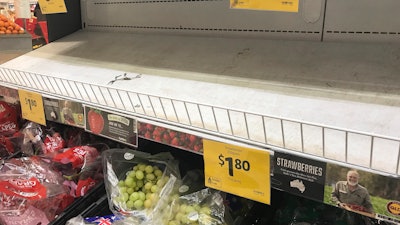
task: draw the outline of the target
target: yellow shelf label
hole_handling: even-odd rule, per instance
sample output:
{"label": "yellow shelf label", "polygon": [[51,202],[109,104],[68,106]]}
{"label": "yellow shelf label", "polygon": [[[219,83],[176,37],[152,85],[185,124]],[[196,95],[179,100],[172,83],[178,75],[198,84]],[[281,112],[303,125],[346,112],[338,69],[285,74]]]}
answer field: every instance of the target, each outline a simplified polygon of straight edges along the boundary
{"label": "yellow shelf label", "polygon": [[46,122],[44,110],[42,95],[38,93],[28,91],[19,89],[18,92],[21,106],[22,118],[39,124],[46,125]]}
{"label": "yellow shelf label", "polygon": [[38,0],[40,7],[42,13],[45,14],[64,13],[68,12],[64,0]]}
{"label": "yellow shelf label", "polygon": [[298,12],[299,4],[299,0],[230,0],[230,6],[231,8],[240,9],[244,9],[263,10],[277,11],[292,12]]}
{"label": "yellow shelf label", "polygon": [[270,181],[270,154],[266,151],[242,147],[214,141],[208,140],[203,140],[204,152],[203,154],[205,166],[205,182],[206,186],[212,188],[264,203],[270,204],[270,194],[271,190]]}

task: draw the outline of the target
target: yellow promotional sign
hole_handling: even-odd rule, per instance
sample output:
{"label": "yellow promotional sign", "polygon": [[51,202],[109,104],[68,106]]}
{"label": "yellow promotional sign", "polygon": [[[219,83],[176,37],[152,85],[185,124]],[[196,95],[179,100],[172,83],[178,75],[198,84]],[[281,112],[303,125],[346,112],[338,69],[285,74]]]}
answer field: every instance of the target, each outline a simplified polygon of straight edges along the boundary
{"label": "yellow promotional sign", "polygon": [[47,14],[62,13],[66,13],[67,11],[67,9],[64,0],[38,0],[42,14]]}
{"label": "yellow promotional sign", "polygon": [[277,11],[292,12],[298,12],[299,4],[299,0],[230,0],[230,6],[231,8],[240,9],[244,9],[263,10]]}
{"label": "yellow promotional sign", "polygon": [[30,121],[35,122],[39,124],[46,125],[46,122],[44,110],[42,95],[38,93],[28,91],[19,89],[18,91],[20,102],[21,107],[22,117],[23,118]]}
{"label": "yellow promotional sign", "polygon": [[206,186],[212,188],[264,203],[270,204],[270,192],[271,188],[270,183],[270,155],[268,151],[259,150],[222,143],[209,140],[203,140],[204,153],[205,181]]}

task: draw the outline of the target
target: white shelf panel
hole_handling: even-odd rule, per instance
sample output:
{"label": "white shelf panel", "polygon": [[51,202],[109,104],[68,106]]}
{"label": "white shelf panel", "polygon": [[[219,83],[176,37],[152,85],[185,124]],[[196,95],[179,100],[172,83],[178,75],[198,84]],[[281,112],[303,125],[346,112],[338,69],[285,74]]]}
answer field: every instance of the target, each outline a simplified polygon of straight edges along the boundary
{"label": "white shelf panel", "polygon": [[[0,84],[32,90],[89,104],[178,127],[266,148],[289,152],[328,161],[335,161],[363,167],[373,171],[399,175],[400,112],[399,97],[400,84],[398,60],[399,51],[390,45],[371,45],[348,43],[328,43],[277,41],[254,39],[232,39],[197,37],[166,36],[88,32],[81,31],[0,65]],[[132,80],[119,80],[109,84],[115,77],[124,74]]]}

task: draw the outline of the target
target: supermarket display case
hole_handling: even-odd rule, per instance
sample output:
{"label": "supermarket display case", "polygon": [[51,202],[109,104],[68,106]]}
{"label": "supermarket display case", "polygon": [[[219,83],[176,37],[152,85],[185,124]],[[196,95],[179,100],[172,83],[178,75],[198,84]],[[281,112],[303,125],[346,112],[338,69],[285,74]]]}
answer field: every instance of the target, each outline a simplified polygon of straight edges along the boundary
{"label": "supermarket display case", "polygon": [[[228,0],[206,1],[139,1],[90,0],[81,2],[82,29],[41,48],[0,65],[0,85],[8,87],[32,91],[47,97],[72,101],[137,120],[138,136],[174,146],[150,133],[156,127],[173,132],[192,135],[201,139],[254,148],[271,154],[271,187],[325,202],[324,195],[333,182],[323,180],[336,168],[354,168],[374,176],[396,183],[400,176],[399,97],[399,26],[390,13],[394,13],[393,1],[386,0],[377,5],[373,2],[317,0],[300,0],[298,12],[281,12],[261,10],[230,9]],[[323,178],[312,180],[319,195],[304,195],[297,182],[297,188],[282,185],[288,178],[278,164],[277,158],[305,163],[324,169]],[[185,145],[181,143],[178,147],[196,154],[204,155],[204,145]],[[399,224],[399,216],[393,211],[379,219],[390,219]],[[394,205],[399,201],[398,196],[389,199]],[[363,23],[367,18],[375,18],[373,23]]]}
{"label": "supermarket display case", "polygon": [[79,1],[65,1],[67,12],[63,13],[59,13],[43,14],[37,1],[30,1],[32,18],[16,18],[16,14],[13,0],[9,1],[1,1],[0,4],[1,14],[7,16],[12,21],[13,21],[26,31],[22,34],[5,34],[0,36],[0,49],[6,51],[24,50],[26,51],[34,49],[68,35],[81,29],[81,10]]}

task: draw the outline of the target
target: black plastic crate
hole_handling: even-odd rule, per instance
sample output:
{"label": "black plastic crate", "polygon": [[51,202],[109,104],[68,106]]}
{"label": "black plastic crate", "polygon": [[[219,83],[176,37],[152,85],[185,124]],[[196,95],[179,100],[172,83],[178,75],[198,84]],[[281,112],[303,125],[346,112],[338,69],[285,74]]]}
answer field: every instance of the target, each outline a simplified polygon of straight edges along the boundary
{"label": "black plastic crate", "polygon": [[[103,182],[101,182],[87,194],[85,196],[78,198],[70,205],[59,215],[56,217],[57,218],[48,224],[50,225],[65,225],[68,220],[79,215],[104,196],[106,196],[105,186]],[[108,203],[107,206],[108,208]]]}

